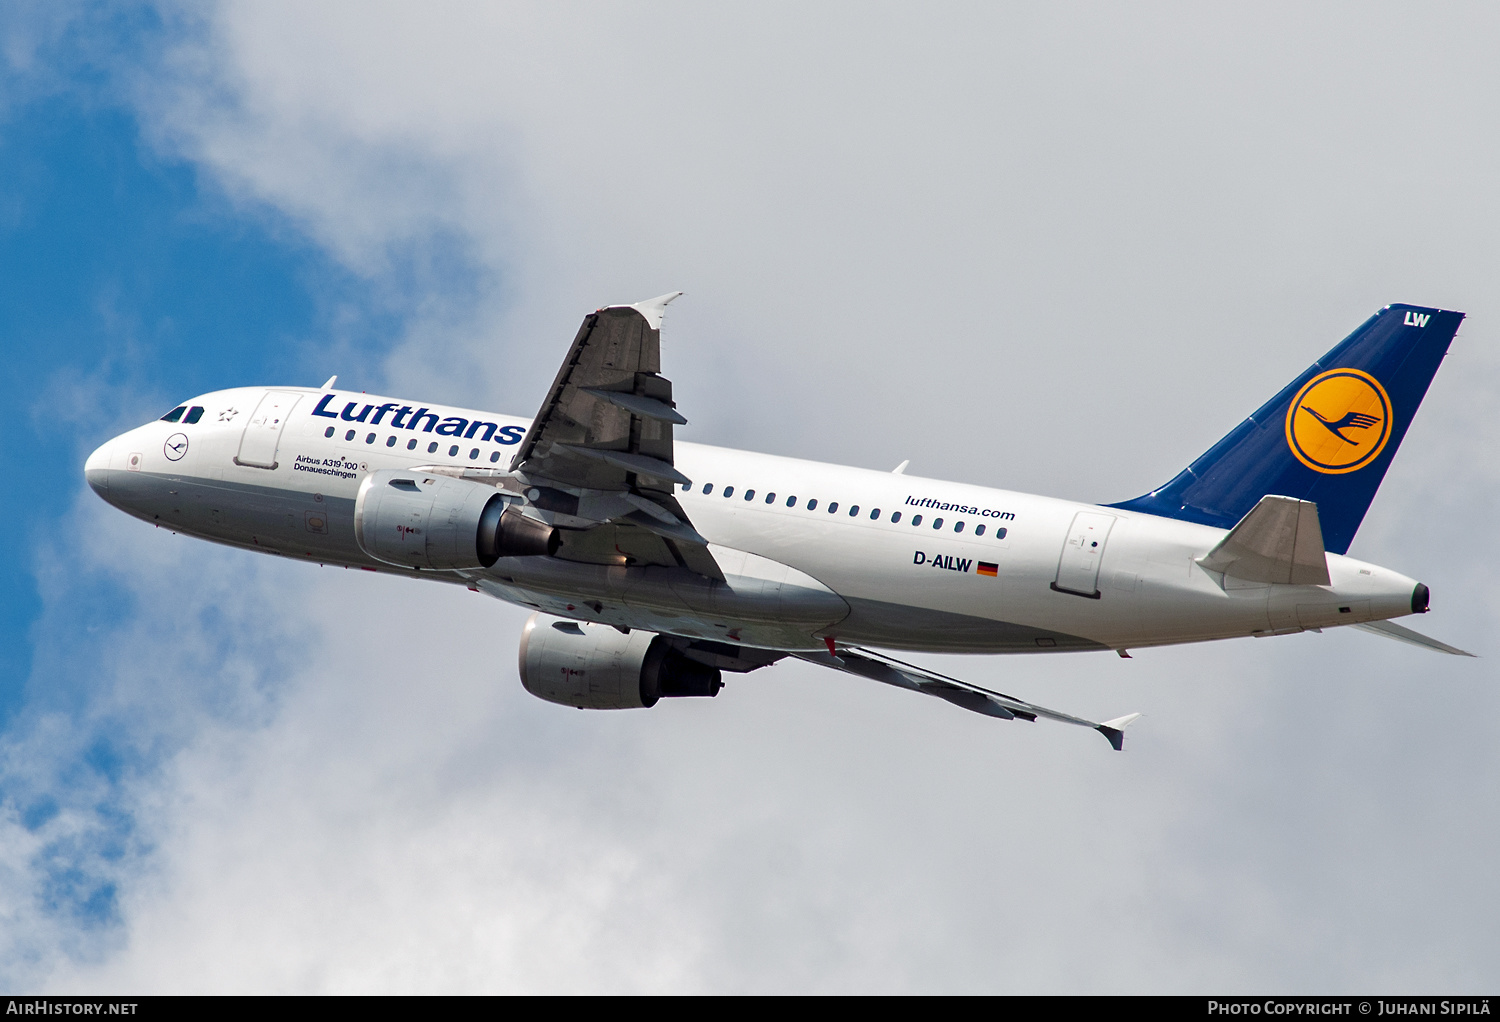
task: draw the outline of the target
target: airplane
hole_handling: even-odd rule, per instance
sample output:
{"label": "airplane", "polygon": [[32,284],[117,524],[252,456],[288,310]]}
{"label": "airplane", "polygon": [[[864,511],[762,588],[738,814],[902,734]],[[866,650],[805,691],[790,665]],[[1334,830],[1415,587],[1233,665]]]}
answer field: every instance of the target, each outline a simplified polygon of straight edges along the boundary
{"label": "airplane", "polygon": [[98,447],[85,462],[86,483],[109,504],[156,526],[261,553],[459,585],[533,610],[519,642],[519,676],[527,692],[559,705],[599,709],[647,708],[668,697],[715,697],[726,673],[746,673],[792,658],[927,695],[993,718],[1060,721],[1099,730],[1117,751],[1138,713],[1096,722],[926,669],[895,654],[1112,651],[1350,626],[1444,653],[1471,655],[1391,620],[1429,611],[1429,588],[1400,573],[1347,556],[1350,543],[1464,317],[1462,313],[1402,304],[1385,306],[1174,478],[1140,497],[1113,504],[1085,504],[983,486],[877,471],[676,441],[674,429],[685,424],[661,365],[660,328],[672,294],[587,315],[536,415],[529,419],[340,390],[335,376],[320,388],[250,387],[204,393]]}

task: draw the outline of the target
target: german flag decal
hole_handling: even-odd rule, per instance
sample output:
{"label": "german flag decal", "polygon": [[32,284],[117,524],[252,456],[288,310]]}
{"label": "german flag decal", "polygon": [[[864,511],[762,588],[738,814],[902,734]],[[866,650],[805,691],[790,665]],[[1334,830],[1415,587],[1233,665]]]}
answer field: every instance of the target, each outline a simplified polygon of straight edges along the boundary
{"label": "german flag decal", "polygon": [[991,577],[997,577],[998,573],[998,564],[996,563],[977,561],[976,574]]}

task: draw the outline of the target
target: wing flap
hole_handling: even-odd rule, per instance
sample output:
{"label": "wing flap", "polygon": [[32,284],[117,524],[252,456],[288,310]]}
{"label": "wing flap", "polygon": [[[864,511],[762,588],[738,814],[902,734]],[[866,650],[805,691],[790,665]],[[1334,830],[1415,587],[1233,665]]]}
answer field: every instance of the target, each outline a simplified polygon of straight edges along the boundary
{"label": "wing flap", "polygon": [[553,451],[571,457],[605,462],[636,474],[671,483],[687,484],[692,482],[668,462],[655,457],[624,451],[560,443],[554,445]]}
{"label": "wing flap", "polygon": [[583,392],[589,394],[625,409],[633,414],[670,422],[679,425],[687,425],[687,420],[671,406],[662,401],[629,393],[598,388],[582,388]]}

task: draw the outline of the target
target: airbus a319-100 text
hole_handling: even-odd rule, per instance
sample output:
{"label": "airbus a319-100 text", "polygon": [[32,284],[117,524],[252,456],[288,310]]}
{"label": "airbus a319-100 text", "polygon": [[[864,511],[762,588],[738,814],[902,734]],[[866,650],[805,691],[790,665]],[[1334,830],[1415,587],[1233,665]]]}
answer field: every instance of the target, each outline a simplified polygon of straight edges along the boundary
{"label": "airbus a319-100 text", "polygon": [[520,641],[520,676],[528,692],[580,709],[650,707],[664,697],[714,697],[726,672],[747,673],[791,657],[927,695],[997,719],[1050,719],[1095,728],[1119,750],[1132,715],[1095,722],[909,664],[905,651],[984,654],[1104,651],[1352,626],[1444,652],[1462,652],[1391,621],[1428,610],[1428,587],[1397,572],[1347,556],[1349,545],[1463,318],[1459,313],[1400,304],[1384,307],[1175,478],[1138,498],[1111,505],[1084,504],[969,484],[875,471],[678,442],[673,431],[684,423],[661,365],[660,329],[672,295],[588,314],[536,416],[527,419],[336,389],[252,387],[205,393],[104,444],[86,460],[86,481],[105,501],[143,520],[196,536],[277,555],[458,584],[534,610]]}

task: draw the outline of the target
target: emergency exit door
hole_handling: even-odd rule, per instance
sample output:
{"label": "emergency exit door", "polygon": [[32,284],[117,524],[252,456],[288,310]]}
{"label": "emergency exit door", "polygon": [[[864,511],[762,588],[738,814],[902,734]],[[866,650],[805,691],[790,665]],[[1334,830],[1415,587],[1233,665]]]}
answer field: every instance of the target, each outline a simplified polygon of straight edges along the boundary
{"label": "emergency exit door", "polygon": [[277,468],[276,456],[280,437],[292,409],[302,395],[296,393],[268,391],[264,395],[246,424],[235,463],[240,465],[270,469]]}
{"label": "emergency exit door", "polygon": [[1061,553],[1057,576],[1051,588],[1056,591],[1070,593],[1095,599],[1101,595],[1097,585],[1099,569],[1109,533],[1116,520],[1115,516],[1094,512],[1079,512],[1075,516]]}

